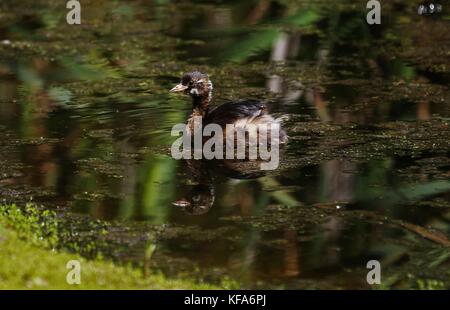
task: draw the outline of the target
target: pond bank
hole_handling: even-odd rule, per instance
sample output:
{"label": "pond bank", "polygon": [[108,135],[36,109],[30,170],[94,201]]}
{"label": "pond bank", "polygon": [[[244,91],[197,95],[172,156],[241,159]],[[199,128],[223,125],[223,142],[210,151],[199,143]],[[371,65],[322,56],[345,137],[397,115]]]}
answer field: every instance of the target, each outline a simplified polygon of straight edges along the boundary
{"label": "pond bank", "polygon": [[[27,215],[14,205],[5,206],[0,205],[0,245],[2,249],[0,253],[0,289],[215,289],[220,288],[207,284],[200,284],[184,280],[171,280],[159,274],[148,275],[144,277],[141,270],[128,266],[119,266],[111,262],[100,259],[88,260],[75,254],[57,250],[51,248],[55,241],[56,235],[55,225],[47,223],[43,225],[37,221],[37,214]],[[70,270],[65,267],[70,260],[79,260],[81,267],[81,283],[77,285],[71,285],[67,283],[66,278],[67,274]]]}

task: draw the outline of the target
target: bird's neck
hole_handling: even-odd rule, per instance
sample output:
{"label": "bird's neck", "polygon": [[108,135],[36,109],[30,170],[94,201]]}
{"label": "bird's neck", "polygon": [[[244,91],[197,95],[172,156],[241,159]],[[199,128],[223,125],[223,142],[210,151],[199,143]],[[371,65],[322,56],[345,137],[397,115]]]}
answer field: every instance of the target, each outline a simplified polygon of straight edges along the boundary
{"label": "bird's neck", "polygon": [[209,91],[208,95],[202,96],[193,96],[193,109],[192,116],[198,116],[205,117],[208,112],[211,100],[212,95]]}

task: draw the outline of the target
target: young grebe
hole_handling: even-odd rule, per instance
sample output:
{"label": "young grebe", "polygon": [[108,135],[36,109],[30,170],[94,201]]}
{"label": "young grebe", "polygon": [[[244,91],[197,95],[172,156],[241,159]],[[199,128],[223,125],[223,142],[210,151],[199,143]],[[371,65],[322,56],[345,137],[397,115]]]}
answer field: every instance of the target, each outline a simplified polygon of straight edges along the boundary
{"label": "young grebe", "polygon": [[[196,71],[184,74],[180,83],[170,90],[172,92],[183,92],[192,96],[192,113],[189,118],[187,123],[188,133],[194,132],[194,117],[201,117],[203,127],[209,124],[218,124],[225,131],[227,124],[232,124],[236,127],[245,128],[247,124],[253,124],[257,125],[262,124],[279,124],[277,120],[268,113],[264,104],[260,102],[252,100],[248,100],[235,102],[228,102],[210,110],[213,86],[207,75]],[[184,197],[173,202],[173,205],[180,207],[187,213],[195,215],[200,215],[208,212],[214,204],[215,198],[215,192],[213,182],[213,177],[220,175],[228,176],[234,179],[250,179],[262,176],[265,172],[260,169],[260,162],[256,161],[238,160],[230,160],[221,160],[211,161],[207,163],[194,160],[187,160],[188,175],[197,183],[190,188],[189,192],[184,193]],[[287,135],[280,127],[278,140],[280,145],[284,144],[287,140]]]}
{"label": "young grebe", "polygon": [[[193,71],[183,75],[179,84],[172,88],[169,92],[184,92],[192,97],[193,110],[188,122],[188,129],[193,132],[194,125],[193,123],[194,117],[202,117],[202,122],[203,126],[210,124],[218,124],[225,130],[226,124],[233,124],[237,127],[245,128],[247,124],[265,124],[269,125],[274,124],[279,124],[278,120],[273,117],[268,113],[265,105],[258,101],[252,100],[248,100],[233,102],[227,102],[215,108],[210,111],[210,106],[212,99],[212,94],[213,86],[208,76],[197,71]],[[287,140],[287,135],[280,127],[279,134],[279,145],[284,144]]]}

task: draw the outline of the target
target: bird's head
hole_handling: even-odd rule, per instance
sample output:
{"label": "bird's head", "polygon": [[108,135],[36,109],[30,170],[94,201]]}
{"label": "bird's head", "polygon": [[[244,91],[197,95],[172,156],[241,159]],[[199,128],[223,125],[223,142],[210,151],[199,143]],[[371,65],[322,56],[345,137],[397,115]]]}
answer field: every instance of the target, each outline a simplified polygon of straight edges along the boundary
{"label": "bird's head", "polygon": [[213,88],[212,84],[207,75],[197,71],[193,71],[195,72],[190,72],[183,75],[179,84],[178,84],[169,91],[172,92],[183,92],[190,95],[192,97],[206,97],[210,96]]}

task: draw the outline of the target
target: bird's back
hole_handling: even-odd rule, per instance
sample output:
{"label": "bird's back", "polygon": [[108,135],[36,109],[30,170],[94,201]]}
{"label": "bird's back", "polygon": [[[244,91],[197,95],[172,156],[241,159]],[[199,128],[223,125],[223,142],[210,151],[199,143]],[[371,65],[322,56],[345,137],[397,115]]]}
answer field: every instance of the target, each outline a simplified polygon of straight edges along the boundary
{"label": "bird's back", "polygon": [[[204,125],[211,124],[217,124],[224,128],[225,128],[227,124],[232,124],[237,128],[246,128],[248,124],[259,125],[263,124],[268,125],[279,124],[279,121],[273,117],[267,112],[266,105],[260,101],[252,100],[244,100],[246,101],[230,102],[224,103],[206,114],[204,121]],[[280,129],[279,134],[279,143],[284,144],[287,140],[287,136],[283,129]]]}
{"label": "bird's back", "polygon": [[266,106],[262,103],[258,101],[254,100],[246,100],[244,101],[232,102],[228,102],[221,105],[217,107],[208,113],[205,117],[205,124],[214,123],[224,127],[227,124],[233,124],[244,119],[250,121],[256,118],[267,114],[266,110]]}

